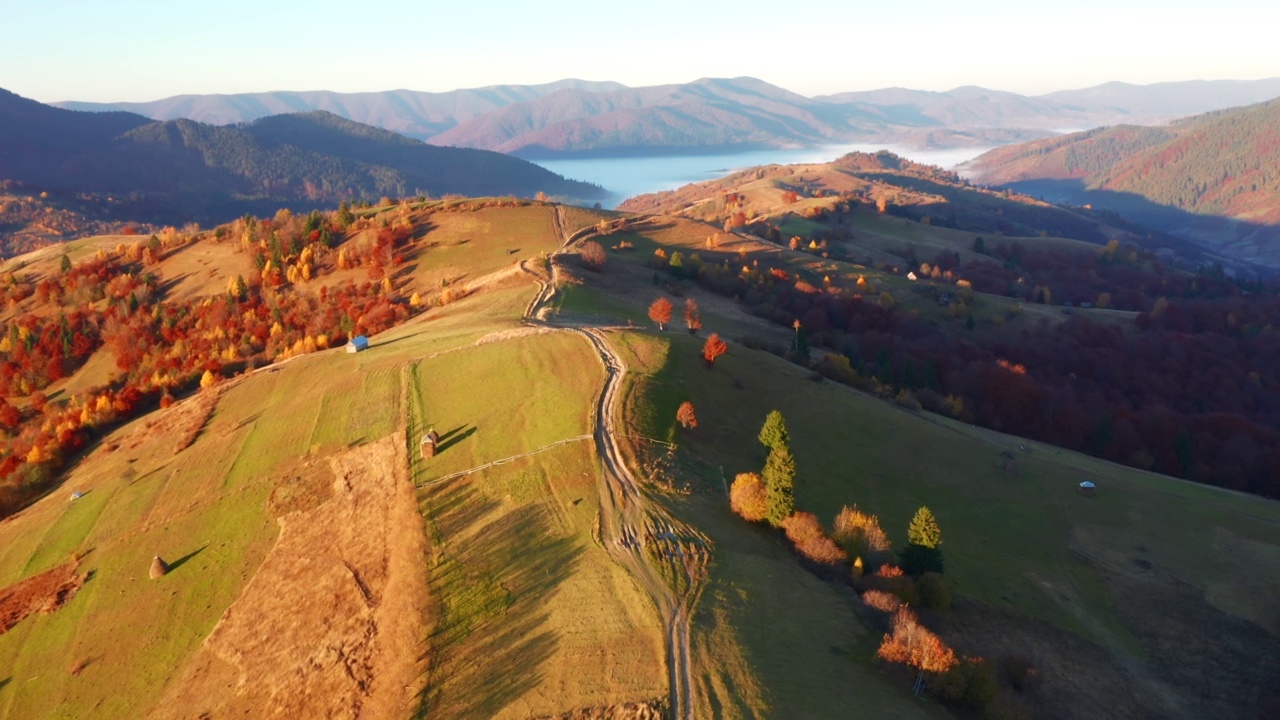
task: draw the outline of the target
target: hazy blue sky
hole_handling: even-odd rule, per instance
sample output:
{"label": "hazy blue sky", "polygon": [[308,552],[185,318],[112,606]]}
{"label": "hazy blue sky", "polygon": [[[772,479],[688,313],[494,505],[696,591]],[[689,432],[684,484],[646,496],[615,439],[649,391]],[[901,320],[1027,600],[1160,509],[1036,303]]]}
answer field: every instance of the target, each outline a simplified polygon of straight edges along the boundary
{"label": "hazy blue sky", "polygon": [[1031,93],[1091,85],[1114,79],[1140,83],[1188,79],[1280,77],[1280,51],[1275,43],[1280,7],[1274,0],[1081,0],[1063,3],[936,0],[903,3],[647,0],[631,3],[554,0],[504,3],[389,0],[374,4],[320,0],[0,0],[6,32],[0,51],[0,87],[40,100],[151,100],[176,94],[295,90],[369,91],[402,88],[433,91],[505,83],[537,83],[572,77],[641,85],[688,81],[699,77],[751,75],[807,95],[891,86],[938,90],[966,84]]}

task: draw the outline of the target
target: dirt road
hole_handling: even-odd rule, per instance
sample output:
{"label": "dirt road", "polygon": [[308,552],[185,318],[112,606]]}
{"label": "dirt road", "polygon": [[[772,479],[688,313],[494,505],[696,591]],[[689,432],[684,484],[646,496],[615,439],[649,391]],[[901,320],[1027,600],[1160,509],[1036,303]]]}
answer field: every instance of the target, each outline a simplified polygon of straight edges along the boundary
{"label": "dirt road", "polygon": [[[614,425],[614,410],[618,401],[619,383],[626,371],[626,366],[601,329],[579,326],[552,326],[582,335],[595,350],[606,372],[606,379],[593,411],[593,435],[601,465],[599,538],[616,562],[628,569],[653,601],[665,625],[670,707],[674,718],[686,720],[692,717],[690,652],[689,647],[689,607],[697,592],[697,578],[688,577],[684,583],[670,583],[647,554],[646,547],[655,535],[674,537],[692,534],[678,529],[678,524],[647,502],[638,484],[619,453]],[[555,224],[565,243],[553,256],[548,278],[521,265],[539,280],[540,291],[525,311],[525,322],[542,324],[541,311],[554,296],[558,278],[554,257],[592,234],[592,227],[569,234],[565,227],[562,208],[556,207]],[[682,561],[669,563],[669,569],[684,573],[687,563]]]}

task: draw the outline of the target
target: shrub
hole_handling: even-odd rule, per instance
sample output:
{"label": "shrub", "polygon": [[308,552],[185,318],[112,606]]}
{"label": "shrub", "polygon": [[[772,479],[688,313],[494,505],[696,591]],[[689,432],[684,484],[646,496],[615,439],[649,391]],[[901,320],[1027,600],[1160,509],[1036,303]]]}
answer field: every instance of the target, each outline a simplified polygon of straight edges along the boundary
{"label": "shrub", "polygon": [[901,568],[891,565],[884,565],[873,574],[862,577],[856,585],[860,592],[879,591],[890,593],[897,597],[903,604],[914,605],[919,602],[919,597],[914,580],[905,574]]}
{"label": "shrub", "polygon": [[766,488],[760,476],[755,473],[742,473],[737,475],[730,491],[731,508],[738,515],[751,522],[758,522],[764,520],[768,509]]}
{"label": "shrub", "polygon": [[916,589],[920,597],[921,604],[927,608],[939,610],[949,609],[952,603],[951,591],[943,576],[934,572],[925,572],[916,581]]}
{"label": "shrub", "polygon": [[782,521],[781,526],[790,540],[801,555],[812,562],[825,565],[834,565],[846,562],[847,556],[826,534],[816,516],[806,512],[795,512]]}
{"label": "shrub", "polygon": [[888,559],[891,546],[889,539],[881,527],[877,516],[860,511],[856,506],[851,508],[846,506],[836,516],[833,527],[832,538],[850,557],[863,559],[863,568],[869,571],[877,569]]}
{"label": "shrub", "polygon": [[1033,717],[1023,701],[1011,692],[1007,691],[998,692],[982,714],[983,720],[1029,720]]}
{"label": "shrub", "polygon": [[981,711],[993,701],[999,689],[995,673],[981,657],[967,657],[952,667],[932,684],[934,691],[943,702],[954,707],[975,711]]}
{"label": "shrub", "polygon": [[1025,656],[1016,654],[1007,656],[1001,661],[1000,674],[1003,681],[1016,691],[1021,692],[1031,689],[1039,681],[1039,673],[1031,659]]}
{"label": "shrub", "polygon": [[606,253],[602,246],[597,241],[588,241],[582,244],[581,255],[582,262],[591,270],[598,272],[603,268],[606,260]]}
{"label": "shrub", "polygon": [[900,390],[895,399],[896,404],[913,411],[920,411],[922,408],[921,404],[910,390],[904,389]]}
{"label": "shrub", "polygon": [[880,590],[869,590],[861,595],[863,601],[869,606],[877,610],[888,613],[892,613],[898,610],[901,604],[899,598],[892,593]]}

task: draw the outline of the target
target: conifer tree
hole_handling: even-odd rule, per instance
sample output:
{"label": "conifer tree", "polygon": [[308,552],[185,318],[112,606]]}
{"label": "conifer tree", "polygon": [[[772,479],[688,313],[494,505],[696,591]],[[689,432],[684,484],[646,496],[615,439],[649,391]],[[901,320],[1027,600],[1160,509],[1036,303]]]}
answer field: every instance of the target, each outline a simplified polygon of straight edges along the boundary
{"label": "conifer tree", "polygon": [[783,521],[795,511],[794,494],[794,481],[796,470],[794,459],[786,443],[773,446],[761,474],[766,486],[768,508],[766,518],[773,526],[780,526]]}
{"label": "conifer tree", "polygon": [[782,414],[777,410],[773,410],[768,414],[757,439],[766,447],[771,449],[780,445],[789,446],[790,438]]}
{"label": "conifer tree", "polygon": [[941,531],[931,510],[926,506],[922,506],[916,512],[909,524],[908,531],[908,543],[914,544],[933,549],[938,547],[941,543]]}
{"label": "conifer tree", "polygon": [[924,505],[917,510],[908,526],[908,543],[901,552],[902,568],[911,575],[919,575],[926,572],[944,573],[944,564],[941,548],[941,533],[940,528],[931,510]]}

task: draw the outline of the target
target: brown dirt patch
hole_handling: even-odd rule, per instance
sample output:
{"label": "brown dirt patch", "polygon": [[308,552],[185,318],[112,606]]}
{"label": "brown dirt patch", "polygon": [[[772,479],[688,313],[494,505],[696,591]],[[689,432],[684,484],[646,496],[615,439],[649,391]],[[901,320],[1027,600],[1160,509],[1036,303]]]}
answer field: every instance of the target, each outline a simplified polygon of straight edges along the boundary
{"label": "brown dirt patch", "polygon": [[67,563],[21,581],[0,590],[0,634],[6,632],[28,616],[38,612],[47,614],[55,611],[72,598],[88,578],[88,573],[79,573],[79,559],[73,559]]}
{"label": "brown dirt patch", "polygon": [[[153,718],[186,717],[202,714],[212,717],[404,717],[411,713],[423,677],[426,592],[424,531],[412,487],[407,478],[404,437],[398,434],[341,453],[313,471],[328,474],[331,495],[319,504],[303,502],[279,518],[280,538],[239,599],[226,611],[197,654],[154,711]],[[282,509],[294,503],[284,502],[273,505]]]}

